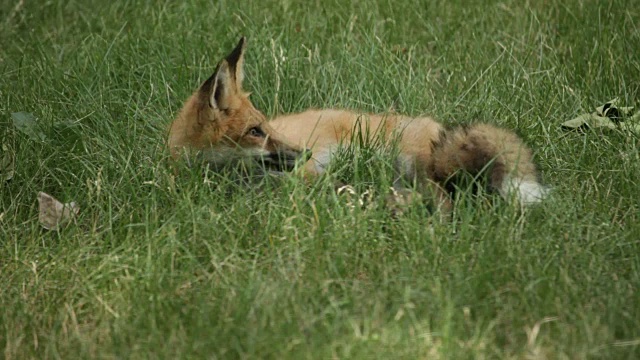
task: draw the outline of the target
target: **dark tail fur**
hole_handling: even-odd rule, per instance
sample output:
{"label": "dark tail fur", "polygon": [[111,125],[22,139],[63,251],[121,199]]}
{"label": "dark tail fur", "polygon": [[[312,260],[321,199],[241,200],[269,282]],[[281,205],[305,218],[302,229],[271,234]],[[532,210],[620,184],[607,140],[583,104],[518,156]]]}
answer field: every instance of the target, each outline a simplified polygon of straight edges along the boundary
{"label": "dark tail fur", "polygon": [[531,151],[516,134],[510,131],[486,124],[478,124],[444,131],[441,135],[439,140],[433,143],[433,152],[429,166],[429,175],[435,181],[448,187],[461,170],[474,176],[484,172],[487,178],[489,188],[498,192],[505,198],[515,197],[523,204],[530,204],[538,202],[546,195],[547,189],[538,182],[537,173],[535,166],[532,161],[532,155]]}

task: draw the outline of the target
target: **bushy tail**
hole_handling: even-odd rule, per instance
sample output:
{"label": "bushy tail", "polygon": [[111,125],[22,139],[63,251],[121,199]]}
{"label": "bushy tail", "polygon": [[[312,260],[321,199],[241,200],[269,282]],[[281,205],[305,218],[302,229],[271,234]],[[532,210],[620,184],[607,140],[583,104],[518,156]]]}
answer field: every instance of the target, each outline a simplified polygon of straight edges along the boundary
{"label": "bushy tail", "polygon": [[477,124],[469,126],[455,128],[443,132],[439,140],[433,143],[433,152],[429,166],[430,176],[436,181],[447,186],[461,170],[474,176],[484,171],[487,176],[489,188],[498,192],[505,198],[517,197],[521,204],[527,205],[539,202],[546,196],[547,189],[538,182],[537,172],[532,160],[532,155],[531,151],[516,134],[510,131],[485,124]]}

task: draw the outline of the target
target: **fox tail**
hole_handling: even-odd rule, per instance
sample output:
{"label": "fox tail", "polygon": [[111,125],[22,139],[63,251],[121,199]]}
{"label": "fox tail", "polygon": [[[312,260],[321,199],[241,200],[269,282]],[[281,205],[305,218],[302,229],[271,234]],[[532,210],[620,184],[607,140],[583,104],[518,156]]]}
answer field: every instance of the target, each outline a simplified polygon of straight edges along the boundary
{"label": "fox tail", "polygon": [[523,205],[533,204],[541,201],[548,194],[548,189],[539,183],[536,168],[532,160],[532,152],[517,135],[510,131],[486,124],[467,125],[443,131],[439,139],[432,144],[433,151],[428,169],[431,177],[437,182],[442,184],[449,189],[456,177],[461,171],[475,176],[483,173],[487,175],[489,190],[497,191],[503,198],[509,199],[514,197]]}

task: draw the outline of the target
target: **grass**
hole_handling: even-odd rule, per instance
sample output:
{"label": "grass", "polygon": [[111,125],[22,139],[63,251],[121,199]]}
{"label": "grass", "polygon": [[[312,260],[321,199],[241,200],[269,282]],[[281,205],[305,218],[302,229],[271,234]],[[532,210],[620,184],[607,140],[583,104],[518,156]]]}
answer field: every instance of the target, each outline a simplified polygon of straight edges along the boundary
{"label": "grass", "polygon": [[[274,1],[248,2],[226,1],[63,1],[31,2],[0,0],[0,141],[15,164],[14,179],[0,184],[0,342],[4,359],[45,358],[393,358],[634,359],[640,357],[639,137],[622,133],[563,134],[558,124],[618,96],[624,105],[637,105],[640,82],[638,8],[634,1],[549,0],[544,2],[496,1]],[[167,166],[164,145],[167,125],[191,91],[212,72],[216,62],[230,50],[242,33],[249,38],[246,87],[252,91],[254,104],[268,115],[317,107],[345,107],[380,113],[390,108],[412,115],[430,113],[448,125],[484,121],[514,129],[535,149],[544,182],[554,187],[553,196],[541,205],[521,212],[499,199],[461,197],[452,222],[437,222],[419,207],[392,221],[382,208],[353,209],[322,180],[310,188],[293,178],[258,188],[237,186],[230,179],[213,174],[204,181],[196,170],[175,177]],[[375,151],[362,150],[334,165],[361,188],[384,189],[390,182],[384,161],[376,161]],[[79,204],[81,211],[76,223],[58,232],[43,231],[38,224],[36,195],[39,190]],[[34,113],[45,140],[33,139],[13,127],[11,112]]]}

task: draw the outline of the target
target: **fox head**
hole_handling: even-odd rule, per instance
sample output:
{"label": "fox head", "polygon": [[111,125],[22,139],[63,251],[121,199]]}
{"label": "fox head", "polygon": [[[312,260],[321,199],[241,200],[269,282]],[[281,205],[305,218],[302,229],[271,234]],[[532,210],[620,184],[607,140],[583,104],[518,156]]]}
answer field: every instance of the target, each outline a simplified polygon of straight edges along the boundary
{"label": "fox head", "polygon": [[290,144],[271,127],[263,114],[254,107],[249,98],[249,93],[243,92],[242,83],[244,78],[243,65],[246,40],[243,36],[233,51],[218,64],[215,71],[185,103],[179,114],[170,127],[168,143],[173,158],[177,159],[195,152],[207,162],[217,167],[238,162],[256,162],[267,167],[268,170],[291,171],[298,160],[310,157],[310,152]]}

